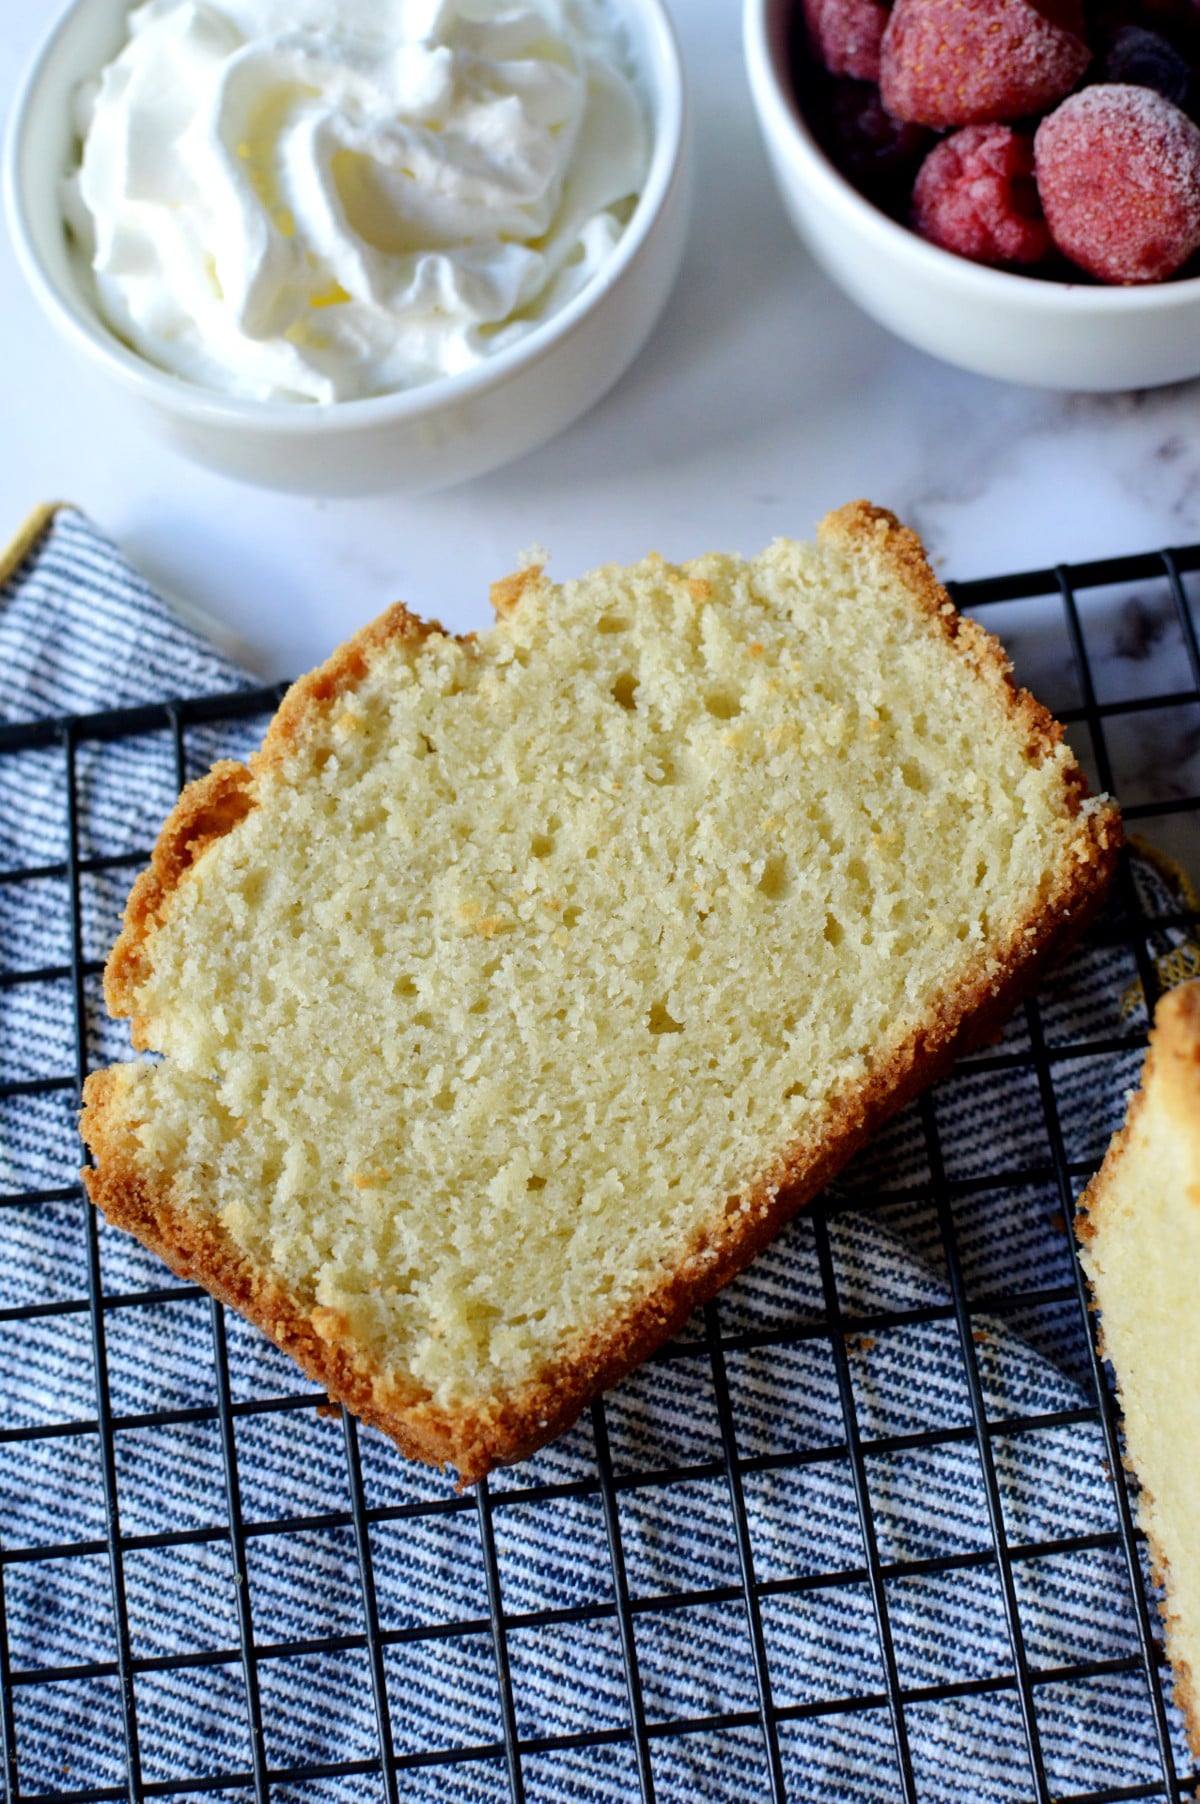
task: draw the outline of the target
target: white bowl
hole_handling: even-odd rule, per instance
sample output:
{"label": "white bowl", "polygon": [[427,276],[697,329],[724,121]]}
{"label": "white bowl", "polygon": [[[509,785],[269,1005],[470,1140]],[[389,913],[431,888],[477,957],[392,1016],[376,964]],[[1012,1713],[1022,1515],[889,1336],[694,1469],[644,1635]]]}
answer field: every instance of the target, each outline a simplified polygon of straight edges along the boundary
{"label": "white bowl", "polygon": [[764,142],[785,208],[818,262],[855,302],[887,328],[924,351],[984,375],[1052,388],[1088,391],[1124,390],[1175,382],[1200,374],[1200,277],[1149,286],[1110,288],[1038,279],[980,266],[928,243],[875,208],[839,173],[819,147],[801,115],[789,71],[788,29],[801,0],[743,0],[744,51],[750,86]]}
{"label": "white bowl", "polygon": [[70,98],[78,83],[110,61],[127,38],[128,0],[74,0],[38,53],[17,99],[5,150],[5,195],[10,232],[26,276],[49,318],[155,432],[184,454],[227,474],[266,486],[330,495],[386,490],[414,493],[468,480],[523,454],[561,430],[597,401],[627,368],[648,337],[667,299],[682,257],[690,196],[687,109],[680,52],[663,0],[610,0],[624,24],[652,121],[653,145],[648,177],[632,218],[608,262],[572,301],[517,343],[463,375],[438,379],[404,392],[328,405],[243,400],[200,388],[157,369],[119,341],[100,319],[66,240],[58,189],[75,156]]}

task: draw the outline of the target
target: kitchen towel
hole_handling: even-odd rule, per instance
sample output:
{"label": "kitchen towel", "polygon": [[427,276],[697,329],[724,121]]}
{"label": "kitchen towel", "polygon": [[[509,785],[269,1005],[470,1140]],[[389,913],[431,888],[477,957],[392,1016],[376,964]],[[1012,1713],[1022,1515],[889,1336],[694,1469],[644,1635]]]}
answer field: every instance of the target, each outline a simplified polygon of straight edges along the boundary
{"label": "kitchen towel", "polygon": [[[833,1348],[846,1345],[907,1749],[919,1798],[996,1804],[1034,1792],[964,1356],[978,1368],[1012,1571],[1020,1656],[1036,1674],[1036,1747],[1055,1796],[1162,1781],[1154,1724],[1091,1379],[1063,1204],[1049,1171],[1056,1125],[1068,1159],[1097,1164],[1141,1059],[1121,1043],[1146,1026],[1133,962],[1117,936],[1100,929],[1010,1025],[987,1072],[964,1066],[896,1120],[843,1176],[815,1219],[804,1215],[673,1344],[551,1448],[490,1480],[487,1510],[365,1429],[358,1435],[399,1798],[508,1799],[505,1716],[523,1742],[520,1781],[526,1799],[628,1802],[639,1786],[596,1434],[609,1448],[653,1792],[662,1803],[787,1797],[881,1804],[904,1794]],[[126,1028],[104,1016],[99,974],[130,883],[175,795],[176,735],[158,719],[130,736],[0,733],[0,1552],[12,1748],[21,1796],[125,1789],[129,1768],[161,1790],[221,1779],[219,1796],[252,1797],[253,1734],[260,1722],[272,1797],[335,1804],[385,1795],[375,1765],[379,1734],[342,1423],[318,1416],[310,1383],[257,1333],[176,1279],[128,1237],[97,1226],[112,1462],[101,1436],[79,1159],[73,949],[79,932],[88,1066],[128,1054]],[[246,676],[178,620],[82,514],[63,509],[38,521],[0,593],[0,722],[15,723],[249,689]],[[184,775],[253,749],[266,721],[259,715],[183,725]],[[1096,1043],[1098,1054],[1054,1063],[1051,1098],[1028,1059],[1031,1028],[1053,1046]],[[1169,871],[1141,857],[1132,865],[1146,910],[1176,907]],[[235,1415],[233,1460],[222,1442],[215,1359],[223,1342]],[[484,1543],[493,1534],[505,1632],[493,1634]],[[953,1307],[947,1233],[972,1311],[965,1347]],[[68,774],[75,788],[79,915],[70,892]],[[122,1710],[117,1623],[125,1621],[133,1707]],[[248,1687],[239,1627],[240,1596],[257,1650]],[[726,1460],[734,1454],[747,1534],[740,1543]],[[1164,929],[1152,945],[1169,972],[1184,936]],[[1175,1710],[1168,1721],[1180,1774],[1191,1771]],[[764,1685],[774,1710],[768,1737],[758,1714]],[[756,1588],[748,1616],[741,1556]]]}

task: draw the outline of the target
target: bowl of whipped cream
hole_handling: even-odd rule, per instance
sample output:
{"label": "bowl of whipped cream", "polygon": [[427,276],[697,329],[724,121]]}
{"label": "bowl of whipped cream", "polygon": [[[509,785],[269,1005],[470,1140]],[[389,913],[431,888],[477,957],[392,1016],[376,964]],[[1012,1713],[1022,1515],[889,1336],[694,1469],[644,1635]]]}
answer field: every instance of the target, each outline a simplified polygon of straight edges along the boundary
{"label": "bowl of whipped cream", "polygon": [[665,306],[683,253],[689,201],[688,135],[682,60],[663,0],[143,0],[74,0],[31,65],[10,124],[4,168],[9,228],[26,276],[52,322],[146,421],[186,455],[251,483],[323,494],[427,490],[471,479],[543,443],[594,404],[634,360]]}

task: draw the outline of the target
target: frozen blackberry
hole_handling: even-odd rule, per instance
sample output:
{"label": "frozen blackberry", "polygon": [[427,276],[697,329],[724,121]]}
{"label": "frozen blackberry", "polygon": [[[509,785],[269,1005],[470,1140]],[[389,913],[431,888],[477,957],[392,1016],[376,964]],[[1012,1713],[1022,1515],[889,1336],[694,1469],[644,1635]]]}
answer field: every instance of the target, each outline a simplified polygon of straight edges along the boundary
{"label": "frozen blackberry", "polygon": [[809,117],[816,137],[831,160],[863,196],[898,219],[907,218],[913,181],[923,158],[935,139],[932,133],[923,127],[894,119],[884,108],[878,88],[858,81],[828,79],[810,94]]}
{"label": "frozen blackberry", "polygon": [[1127,25],[1115,31],[1104,61],[1104,80],[1108,83],[1133,85],[1152,89],[1177,106],[1185,107],[1191,81],[1191,70],[1186,60],[1168,41],[1157,33],[1135,25]]}

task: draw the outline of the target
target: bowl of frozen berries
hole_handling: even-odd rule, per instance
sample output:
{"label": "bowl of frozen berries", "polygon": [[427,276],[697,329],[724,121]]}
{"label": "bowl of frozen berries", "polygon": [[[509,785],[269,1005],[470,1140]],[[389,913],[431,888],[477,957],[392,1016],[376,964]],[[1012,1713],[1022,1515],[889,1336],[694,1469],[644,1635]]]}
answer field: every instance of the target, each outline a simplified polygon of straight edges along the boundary
{"label": "bowl of frozen berries", "polygon": [[819,262],[865,311],[920,348],[983,374],[1042,386],[1097,391],[1152,386],[1200,375],[1200,0],[754,0],[744,0],[746,68],[766,148],[788,213]]}

